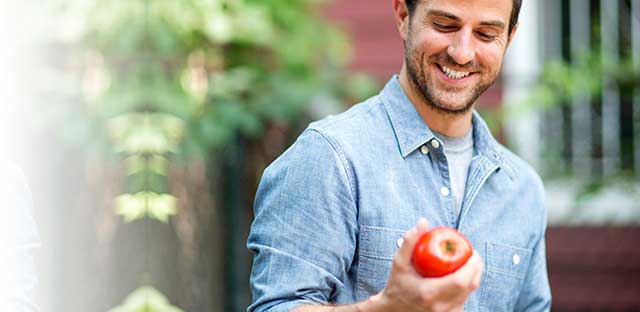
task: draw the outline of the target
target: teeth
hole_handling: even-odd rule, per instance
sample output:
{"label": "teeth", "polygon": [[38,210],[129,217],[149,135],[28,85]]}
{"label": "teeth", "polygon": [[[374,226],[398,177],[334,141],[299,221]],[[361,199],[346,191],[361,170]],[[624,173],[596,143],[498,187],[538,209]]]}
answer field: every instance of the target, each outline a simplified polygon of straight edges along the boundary
{"label": "teeth", "polygon": [[459,72],[445,66],[441,66],[442,69],[445,74],[449,77],[455,79],[460,79],[465,77],[469,75],[471,73],[469,72]]}

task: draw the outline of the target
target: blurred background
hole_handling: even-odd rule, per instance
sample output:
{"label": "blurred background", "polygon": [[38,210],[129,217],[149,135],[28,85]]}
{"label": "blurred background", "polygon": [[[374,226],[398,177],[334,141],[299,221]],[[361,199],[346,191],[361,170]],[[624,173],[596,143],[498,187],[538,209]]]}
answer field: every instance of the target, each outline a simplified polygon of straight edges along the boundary
{"label": "blurred background", "polygon": [[[90,311],[244,311],[250,302],[248,282],[252,256],[245,247],[256,187],[264,168],[287,148],[310,121],[340,112],[377,92],[402,64],[403,49],[392,18],[391,1],[249,0],[54,0],[4,3],[0,15],[0,69],[2,155],[14,160],[24,171],[33,194],[35,216],[43,245],[35,255],[40,284],[35,298],[43,311],[85,312]],[[640,311],[640,38],[640,0],[524,0],[518,33],[508,52],[500,79],[480,100],[477,108],[489,123],[495,136],[536,168],[545,181],[549,214],[547,238],[548,263],[555,311]]]}

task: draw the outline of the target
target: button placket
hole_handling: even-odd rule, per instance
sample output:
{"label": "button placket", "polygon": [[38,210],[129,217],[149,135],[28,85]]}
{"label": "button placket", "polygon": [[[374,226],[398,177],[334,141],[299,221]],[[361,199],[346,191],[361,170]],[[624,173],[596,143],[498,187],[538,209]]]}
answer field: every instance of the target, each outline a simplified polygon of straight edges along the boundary
{"label": "button placket", "polygon": [[437,164],[440,176],[442,180],[440,186],[437,190],[441,197],[445,206],[450,208],[445,212],[448,220],[448,226],[455,227],[457,218],[454,212],[455,204],[452,198],[451,193],[450,178],[447,160],[443,150],[444,146],[435,137],[425,144],[429,150],[434,160]]}
{"label": "button placket", "polygon": [[440,190],[440,194],[445,197],[446,197],[450,194],[450,190],[447,187],[443,186]]}
{"label": "button placket", "polygon": [[425,144],[424,146],[423,144],[420,148],[421,153],[425,155],[429,153],[430,150],[429,149],[427,145]]}

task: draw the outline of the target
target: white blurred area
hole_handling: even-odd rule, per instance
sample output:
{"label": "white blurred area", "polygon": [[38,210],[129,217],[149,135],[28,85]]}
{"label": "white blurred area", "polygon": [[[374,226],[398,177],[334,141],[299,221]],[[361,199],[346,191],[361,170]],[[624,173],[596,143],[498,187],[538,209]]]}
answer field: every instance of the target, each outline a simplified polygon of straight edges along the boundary
{"label": "white blurred area", "polygon": [[37,153],[33,148],[37,144],[28,140],[28,134],[33,124],[30,117],[34,111],[34,93],[30,92],[38,84],[37,69],[42,55],[36,47],[46,21],[39,16],[36,3],[1,0],[0,5],[0,194],[2,201],[0,224],[0,311],[30,312],[35,311],[47,311],[38,307],[36,296],[39,274],[33,258],[38,256],[40,241],[33,211],[33,201],[23,170],[36,158],[28,159],[27,155]]}
{"label": "white blurred area", "polygon": [[[103,259],[114,257],[100,241],[96,243],[95,236],[112,237],[117,219],[109,203],[114,191],[103,185],[110,172],[87,163],[89,148],[83,145],[94,124],[78,112],[90,109],[84,100],[95,89],[91,79],[93,72],[84,65],[96,58],[86,54],[82,41],[86,31],[86,9],[96,2],[90,0],[0,0],[0,164],[10,164],[0,167],[0,197],[3,201],[0,220],[8,222],[11,226],[0,223],[1,234],[4,238],[0,243],[0,277],[9,277],[0,284],[0,298],[11,297],[10,306],[0,302],[0,312],[62,311],[66,312],[105,311],[126,297],[117,291],[127,294],[133,290],[118,287],[118,278],[127,274],[104,269]],[[28,245],[28,256],[15,250],[8,242],[20,238],[37,244]],[[34,232],[39,240],[32,239]]]}
{"label": "white blurred area", "polygon": [[76,1],[38,0],[13,1],[9,0],[0,0],[0,155],[12,159],[20,165],[25,166],[30,162],[42,160],[38,148],[42,142],[31,141],[34,132],[42,128],[49,114],[56,111],[62,97],[50,97],[54,92],[60,94],[68,91],[72,75],[78,75],[75,68],[64,68],[63,60],[70,58],[64,48],[78,42],[84,29],[81,10],[91,1]]}
{"label": "white blurred area", "polygon": [[48,66],[52,59],[47,45],[54,31],[53,16],[44,13],[47,8],[45,1],[16,1],[0,0],[0,197],[2,201],[0,221],[0,311],[22,312],[43,311],[52,311],[50,303],[55,295],[51,287],[51,278],[56,266],[46,254],[52,254],[51,250],[44,252],[42,247],[47,245],[48,237],[42,237],[42,225],[46,222],[47,214],[55,211],[41,200],[45,189],[33,187],[40,178],[37,173],[39,169],[36,164],[47,162],[47,154],[42,141],[34,139],[43,119],[39,109],[45,105],[54,108],[56,103],[44,101],[43,92],[51,80]]}
{"label": "white blurred area", "polygon": [[2,174],[0,178],[0,195],[3,200],[2,215],[0,219],[0,264],[0,311],[29,312],[39,311],[36,301],[35,294],[38,281],[38,276],[34,260],[34,256],[41,244],[37,227],[33,215],[33,203],[31,195],[21,170],[10,162],[1,162],[0,167]]}

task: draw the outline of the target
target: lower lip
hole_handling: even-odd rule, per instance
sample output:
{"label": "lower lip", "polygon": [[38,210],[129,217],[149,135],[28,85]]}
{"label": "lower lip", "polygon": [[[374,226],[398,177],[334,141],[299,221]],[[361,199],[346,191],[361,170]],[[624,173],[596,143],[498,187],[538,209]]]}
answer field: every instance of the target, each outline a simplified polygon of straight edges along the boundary
{"label": "lower lip", "polygon": [[439,65],[435,65],[436,69],[436,70],[444,81],[450,84],[458,85],[459,84],[463,84],[471,79],[471,77],[475,75],[474,73],[470,73],[470,74],[462,78],[456,79],[457,78],[452,78],[446,75],[443,71]]}

